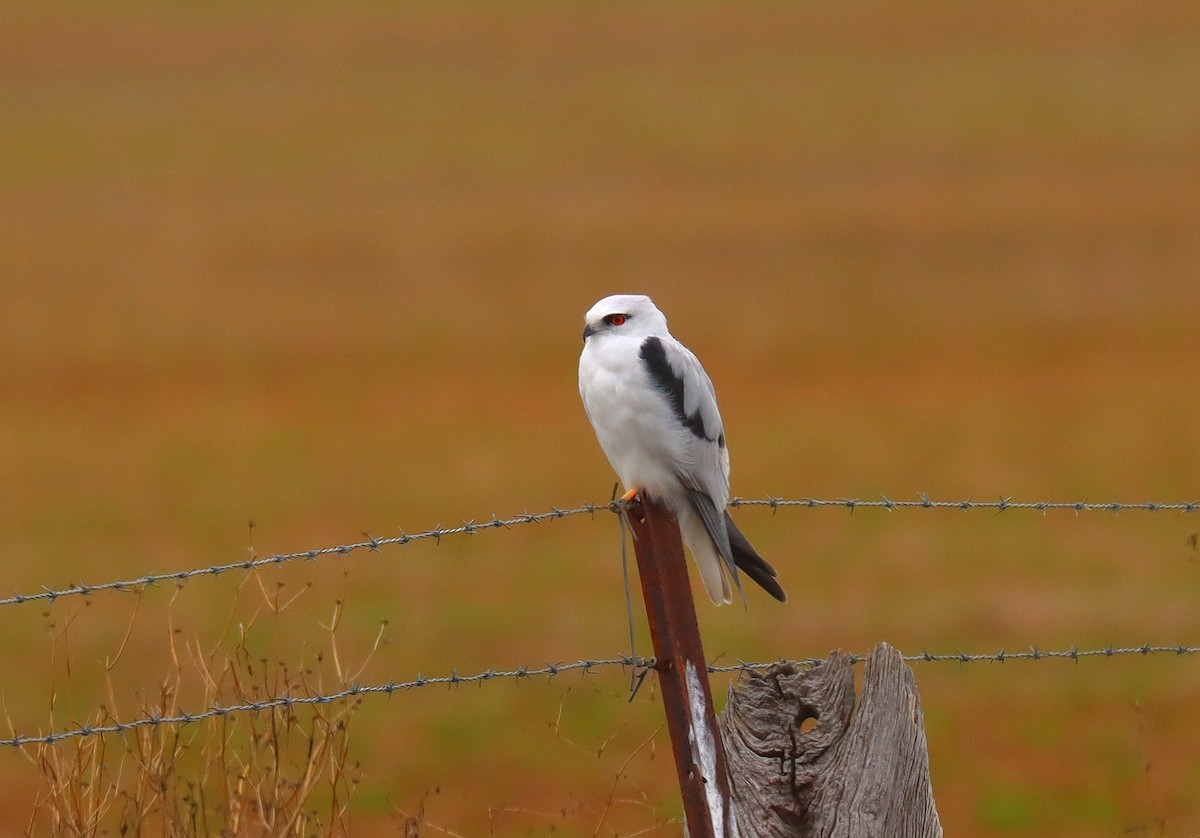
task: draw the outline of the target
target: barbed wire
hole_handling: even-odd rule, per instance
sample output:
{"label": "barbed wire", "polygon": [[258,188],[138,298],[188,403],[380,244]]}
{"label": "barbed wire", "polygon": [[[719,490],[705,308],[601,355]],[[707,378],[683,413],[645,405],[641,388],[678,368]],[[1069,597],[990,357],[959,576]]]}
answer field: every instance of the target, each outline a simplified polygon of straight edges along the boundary
{"label": "barbed wire", "polygon": [[[159,583],[217,576],[233,570],[247,571],[297,561],[312,561],[325,556],[343,556],[363,550],[378,551],[382,546],[395,545],[406,546],[411,543],[431,539],[439,542],[443,537],[465,535],[587,514],[593,517],[597,511],[619,512],[623,507],[623,501],[614,501],[607,504],[583,504],[570,508],[553,507],[547,512],[522,514],[503,519],[494,516],[489,520],[481,522],[471,520],[454,527],[436,527],[416,533],[379,538],[372,538],[335,546],[267,556],[185,570],[147,574],[129,579],[90,584],[79,583],[60,589],[45,587],[40,592],[28,594],[17,593],[0,599],[1,607],[112,591],[135,592]],[[1045,512],[1053,510],[1070,510],[1076,513],[1137,511],[1190,513],[1200,511],[1200,502],[1143,502],[1139,503],[1078,501],[1068,502],[1043,501],[1031,502],[1014,501],[1004,496],[994,501],[936,501],[921,493],[916,501],[892,500],[886,497],[879,500],[802,498],[790,499],[767,496],[763,499],[735,497],[728,502],[730,507],[765,506],[774,510],[791,507],[814,508],[840,507],[850,510],[878,508],[893,511],[903,509],[952,509],[967,510],[990,509],[999,512],[1021,509]]]}
{"label": "barbed wire", "polygon": [[455,527],[437,527],[417,533],[379,538],[372,538],[340,545],[289,553],[281,553],[268,556],[179,571],[147,574],[130,579],[93,584],[77,584],[58,590],[48,588],[33,594],[16,594],[0,599],[0,606],[19,604],[47,600],[52,602],[62,597],[91,594],[108,591],[134,592],[161,582],[183,581],[199,577],[214,577],[227,572],[237,570],[247,571],[301,560],[308,561],[331,555],[343,556],[362,550],[378,551],[380,547],[391,545],[406,546],[411,543],[431,539],[438,541],[444,536],[469,535],[490,529],[508,529],[515,526],[610,509],[615,504],[603,505],[584,504],[578,507],[567,509],[552,508],[549,512],[523,514],[504,519],[494,517],[490,520],[478,523],[472,520]]}
{"label": "barbed wire", "polygon": [[1037,501],[1014,501],[1009,497],[1000,497],[994,501],[959,500],[955,501],[934,501],[922,492],[916,501],[891,500],[885,496],[878,500],[845,499],[820,499],[812,498],[794,499],[772,498],[758,499],[732,498],[729,502],[730,507],[751,506],[819,508],[824,507],[842,507],[853,511],[860,508],[881,508],[891,511],[910,508],[971,510],[980,509],[990,509],[1002,512],[1011,509],[1025,509],[1044,512],[1052,510],[1071,510],[1077,513],[1095,511],[1121,512],[1126,511],[1178,511],[1187,513],[1200,511],[1200,502],[1172,502],[1166,503],[1149,501],[1140,503],[1075,501],[1069,502]]}
{"label": "barbed wire", "polygon": [[[471,675],[460,675],[452,668],[450,676],[418,677],[408,681],[369,685],[352,684],[339,692],[298,696],[285,695],[228,705],[214,705],[195,713],[153,714],[127,722],[114,721],[108,724],[82,725],[74,729],[35,735],[16,734],[0,740],[0,746],[52,745],[68,740],[115,734],[122,735],[140,728],[190,724],[241,713],[255,713],[283,708],[324,705],[362,696],[397,693],[430,686],[456,686],[504,680],[542,677],[551,678],[574,671],[589,675],[602,668],[635,666],[639,669],[654,668],[655,659],[625,656],[605,659],[585,659],[569,663],[548,663],[540,667],[521,666],[510,670],[487,670]],[[994,653],[933,653],[926,651],[901,656],[908,663],[965,663],[1056,660],[1162,655],[1182,656],[1200,654],[1200,646],[1143,644],[1134,646],[1081,649],[1073,645],[1066,649],[1044,650],[1034,646],[1024,651],[1010,652],[1002,649]],[[708,666],[709,673],[751,672],[760,673],[777,664],[811,668],[822,665],[825,659],[809,658],[766,663],[742,663]],[[862,663],[869,656],[855,653],[849,657],[852,664]]]}

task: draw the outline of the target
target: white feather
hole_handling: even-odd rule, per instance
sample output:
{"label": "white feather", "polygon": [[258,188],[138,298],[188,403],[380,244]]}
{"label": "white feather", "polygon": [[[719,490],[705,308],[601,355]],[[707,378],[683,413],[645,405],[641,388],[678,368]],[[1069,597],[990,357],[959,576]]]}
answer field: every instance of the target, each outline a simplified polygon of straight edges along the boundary
{"label": "white feather", "polygon": [[[711,600],[718,604],[731,602],[731,591],[724,560],[687,498],[687,487],[705,493],[713,503],[724,531],[723,513],[729,497],[729,459],[713,385],[697,358],[670,334],[665,317],[647,296],[621,295],[601,299],[586,315],[585,345],[579,361],[580,395],[602,448],[626,489],[635,487],[664,503],[677,516],[683,540],[692,554]],[[700,436],[681,420],[669,396],[655,382],[640,354],[648,337],[658,338],[671,371],[683,382],[682,409],[686,417],[696,417],[704,433]],[[622,315],[624,322],[612,322],[612,315]]]}

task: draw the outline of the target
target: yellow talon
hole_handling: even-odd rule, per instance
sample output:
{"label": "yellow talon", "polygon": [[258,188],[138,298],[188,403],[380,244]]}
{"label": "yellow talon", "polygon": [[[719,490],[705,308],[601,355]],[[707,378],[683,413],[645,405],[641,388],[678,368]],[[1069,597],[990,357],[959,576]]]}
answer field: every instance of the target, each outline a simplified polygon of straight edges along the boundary
{"label": "yellow talon", "polygon": [[632,502],[637,495],[639,491],[638,487],[633,487],[626,492],[622,497],[622,500],[627,503]]}

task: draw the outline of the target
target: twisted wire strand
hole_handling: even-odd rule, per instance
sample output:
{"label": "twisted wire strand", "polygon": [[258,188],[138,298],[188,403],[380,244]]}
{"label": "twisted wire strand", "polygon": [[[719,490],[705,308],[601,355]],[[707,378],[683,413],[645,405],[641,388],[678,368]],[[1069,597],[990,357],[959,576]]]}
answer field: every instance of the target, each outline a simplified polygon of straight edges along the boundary
{"label": "twisted wire strand", "polygon": [[[552,507],[548,512],[522,514],[503,519],[497,517],[481,522],[471,520],[454,527],[435,527],[421,532],[381,538],[371,538],[345,544],[177,571],[147,574],[128,579],[91,584],[78,583],[58,590],[45,586],[42,591],[28,594],[18,593],[0,599],[0,606],[46,601],[53,602],[63,597],[88,595],[110,591],[135,592],[158,583],[216,576],[235,570],[247,571],[297,561],[311,561],[328,556],[343,556],[363,550],[375,552],[387,545],[405,545],[430,539],[440,542],[442,537],[467,535],[586,514],[593,517],[597,511],[619,512],[623,506],[620,500],[601,505],[587,503],[571,508]],[[965,510],[990,509],[999,512],[1022,509],[1046,512],[1053,510],[1070,510],[1076,513],[1138,511],[1191,513],[1200,510],[1200,502],[1145,502],[1137,503],[1076,501],[1072,502],[1018,502],[1006,497],[993,501],[958,500],[954,501],[935,501],[922,494],[917,501],[896,501],[885,497],[879,500],[802,498],[790,499],[771,497],[760,499],[736,497],[729,501],[730,507],[765,506],[775,510],[792,507],[809,508],[884,509],[890,511],[905,509],[954,509]]]}
{"label": "twisted wire strand", "polygon": [[578,507],[566,509],[553,508],[549,512],[523,514],[504,519],[494,517],[490,520],[478,523],[472,520],[455,527],[437,527],[417,533],[380,538],[372,538],[340,545],[244,560],[179,571],[147,574],[130,579],[91,584],[80,583],[61,589],[44,588],[41,592],[30,594],[16,594],[0,599],[0,606],[46,601],[52,602],[62,597],[91,594],[109,591],[133,592],[166,581],[183,581],[199,577],[212,577],[234,570],[248,571],[301,560],[310,561],[330,555],[343,556],[363,550],[377,552],[382,546],[393,545],[406,546],[411,543],[432,539],[439,542],[442,537],[473,534],[491,529],[509,529],[514,526],[584,514],[594,515],[596,511],[609,509],[611,505],[601,506],[590,504],[584,504]]}
{"label": "twisted wire strand", "polygon": [[1063,502],[1047,501],[1014,501],[1009,497],[1002,496],[993,501],[958,500],[942,501],[932,500],[922,492],[917,501],[894,500],[884,497],[878,500],[863,500],[855,498],[827,499],[810,498],[790,499],[768,497],[763,499],[731,498],[729,502],[730,507],[751,506],[767,506],[773,509],[784,507],[804,507],[809,508],[840,507],[852,510],[863,508],[881,508],[890,511],[901,509],[958,509],[963,510],[990,509],[1001,512],[1009,510],[1022,509],[1046,512],[1053,510],[1070,510],[1077,513],[1100,511],[1116,512],[1129,511],[1149,511],[1153,512],[1174,511],[1188,513],[1200,510],[1200,502],[1148,502],[1132,503],[1114,501],[1106,502],[1072,501]]}
{"label": "twisted wire strand", "polygon": [[[50,746],[66,741],[110,734],[124,734],[140,728],[190,724],[241,713],[255,713],[283,708],[323,705],[367,695],[392,694],[430,686],[456,686],[504,680],[541,677],[552,678],[575,670],[588,675],[602,668],[635,666],[636,670],[655,666],[654,659],[624,657],[585,659],[569,663],[548,663],[540,667],[521,666],[510,670],[489,669],[472,675],[460,675],[452,668],[450,675],[434,677],[417,676],[414,680],[371,685],[352,684],[339,692],[298,696],[283,695],[261,700],[225,705],[214,705],[195,713],[179,711],[174,714],[152,714],[126,722],[115,721],[98,725],[81,725],[73,729],[34,735],[17,734],[0,740],[0,746]],[[904,655],[903,659],[910,663],[961,663],[1061,660],[1130,656],[1173,655],[1177,657],[1200,654],[1200,646],[1179,645],[1154,645],[1146,643],[1140,646],[1106,647],[1083,649],[1073,646],[1066,649],[1044,650],[1035,646],[1023,651],[1010,652],[1003,649],[993,653],[932,653],[928,651]],[[777,663],[803,667],[822,666],[823,659],[809,658],[771,663],[740,663],[708,667],[709,673],[749,672],[760,673]],[[849,656],[852,663],[864,662],[868,655],[857,654]]]}

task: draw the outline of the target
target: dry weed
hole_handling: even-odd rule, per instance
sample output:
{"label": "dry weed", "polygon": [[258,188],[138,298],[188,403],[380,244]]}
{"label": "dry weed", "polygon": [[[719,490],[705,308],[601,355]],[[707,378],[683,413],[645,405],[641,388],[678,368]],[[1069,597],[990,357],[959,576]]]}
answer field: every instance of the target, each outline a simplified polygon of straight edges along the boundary
{"label": "dry weed", "polygon": [[[336,836],[349,834],[349,803],[359,782],[359,768],[349,757],[350,727],[360,699],[223,714],[194,723],[148,725],[119,735],[91,736],[23,748],[24,754],[39,770],[43,781],[25,833],[79,836],[108,835]],[[71,724],[99,726],[136,717],[175,716],[195,709],[194,700],[206,708],[256,702],[275,696],[305,697],[345,688],[358,673],[344,671],[339,658],[336,634],[341,602],[328,628],[332,665],[324,665],[324,652],[292,666],[287,661],[255,654],[248,639],[255,626],[265,621],[268,634],[280,633],[279,615],[304,592],[284,600],[282,585],[270,593],[260,576],[250,575],[243,588],[256,585],[263,599],[248,621],[231,618],[224,637],[207,650],[199,640],[183,640],[171,619],[168,626],[169,664],[155,696],[138,708],[121,708],[111,676],[108,680],[108,703],[87,719],[73,719]],[[67,681],[51,692],[52,713],[70,679],[70,628],[73,617],[54,628],[55,650],[66,658]],[[107,665],[108,674],[125,651],[130,632]],[[338,683],[322,684],[327,675]]]}

